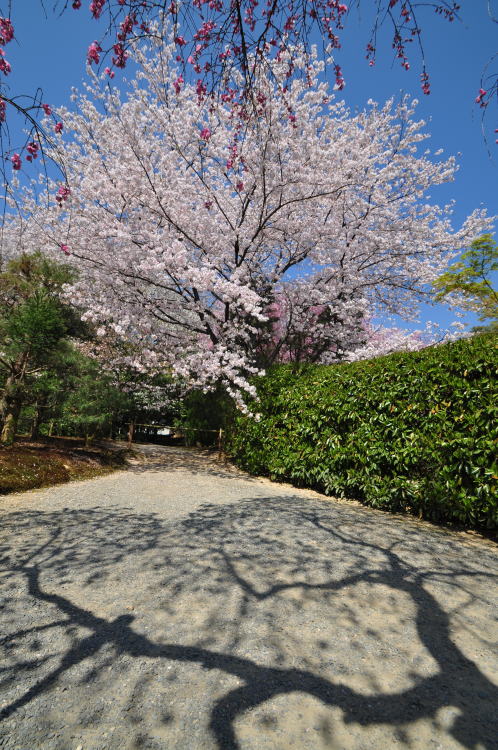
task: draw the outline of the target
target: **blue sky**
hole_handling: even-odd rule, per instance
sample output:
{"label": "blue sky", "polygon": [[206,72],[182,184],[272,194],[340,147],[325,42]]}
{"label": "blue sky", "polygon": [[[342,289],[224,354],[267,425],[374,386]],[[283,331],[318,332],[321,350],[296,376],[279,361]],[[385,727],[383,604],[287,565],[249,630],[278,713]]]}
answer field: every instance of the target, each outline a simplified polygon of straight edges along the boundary
{"label": "blue sky", "polygon": [[[420,88],[420,59],[415,48],[410,57],[411,69],[406,73],[392,54],[387,26],[381,36],[376,65],[371,69],[364,58],[364,49],[369,37],[368,0],[363,0],[360,12],[353,8],[341,38],[343,45],[336,56],[342,66],[347,85],[342,94],[350,108],[363,108],[369,98],[382,102],[391,96],[400,97],[404,92],[419,99],[417,117],[425,120],[432,139],[426,144],[434,150],[442,146],[446,155],[457,154],[460,167],[455,182],[432,191],[432,199],[441,204],[455,198],[455,224],[460,224],[475,207],[485,206],[491,215],[498,214],[498,147],[495,143],[494,128],[498,128],[498,102],[490,105],[486,121],[491,159],[482,136],[481,110],[474,104],[483,68],[498,48],[498,26],[488,19],[485,0],[462,0],[461,22],[448,23],[428,8],[418,17],[423,30],[426,64],[430,74],[432,94],[424,97]],[[12,93],[33,94],[38,86],[44,91],[43,101],[55,106],[68,104],[72,86],[79,86],[85,72],[85,58],[88,44],[103,33],[103,24],[91,18],[85,3],[79,11],[68,10],[62,15],[51,13],[52,2],[46,3],[47,14],[38,0],[15,0],[12,17],[17,39],[4,50],[13,68],[8,80]],[[431,319],[445,326],[454,316],[441,306],[423,311],[422,320]],[[473,316],[466,316],[469,323],[475,323]]]}

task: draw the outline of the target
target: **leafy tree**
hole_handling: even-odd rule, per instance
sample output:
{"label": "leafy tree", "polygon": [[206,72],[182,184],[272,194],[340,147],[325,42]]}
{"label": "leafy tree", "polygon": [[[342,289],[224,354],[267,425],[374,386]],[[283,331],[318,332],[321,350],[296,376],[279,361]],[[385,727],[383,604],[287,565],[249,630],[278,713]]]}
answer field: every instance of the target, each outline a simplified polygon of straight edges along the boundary
{"label": "leafy tree", "polygon": [[24,408],[21,415],[23,427],[35,438],[54,426],[57,433],[72,436],[84,436],[88,442],[95,436],[110,436],[127,433],[129,423],[162,423],[173,424],[180,405],[179,385],[163,374],[151,376],[137,372],[117,360],[115,347],[104,346],[105,353],[116,356],[114,361],[104,360],[101,350],[98,357],[84,353],[90,350],[99,350],[99,342],[90,341],[76,346],[68,341],[66,352],[61,350],[53,366],[34,376],[25,390]]}
{"label": "leafy tree", "polygon": [[25,384],[23,391],[23,405],[19,419],[19,430],[30,434],[32,439],[37,439],[40,435],[43,425],[52,422],[57,417],[64,399],[73,386],[76,369],[75,364],[75,358],[78,354],[70,342],[60,342],[57,348],[57,355],[45,368],[33,373]]}
{"label": "leafy tree", "polygon": [[0,403],[1,442],[9,445],[13,440],[20,411],[26,395],[26,387],[30,378],[52,366],[59,356],[66,336],[82,328],[74,311],[61,301],[60,295],[63,285],[74,279],[74,273],[68,267],[48,259],[38,252],[31,254],[24,254],[8,263],[5,271],[0,274],[0,367],[4,380]]}
{"label": "leafy tree", "polygon": [[437,291],[437,299],[441,300],[445,299],[465,309],[476,312],[480,321],[491,320],[493,328],[498,322],[498,291],[493,285],[492,274],[498,271],[498,245],[494,242],[491,234],[484,234],[472,243],[470,249],[463,253],[460,261],[451,265],[448,270],[434,282],[434,286]]}
{"label": "leafy tree", "polygon": [[81,356],[78,370],[73,377],[72,389],[64,392],[64,397],[59,409],[58,423],[64,434],[83,435],[88,443],[97,434],[101,435],[108,431],[113,422],[120,413],[127,412],[131,405],[129,396],[116,388],[108,374],[102,372],[99,363]]}
{"label": "leafy tree", "polygon": [[84,355],[72,341],[66,340],[60,342],[55,356],[45,363],[45,367],[33,373],[25,384],[23,396],[23,406],[19,420],[20,427],[34,439],[47,432],[51,432],[54,425],[59,434],[90,437],[101,425],[103,429],[109,420],[108,416],[115,411],[116,394],[110,383],[110,377],[101,371],[100,364]]}

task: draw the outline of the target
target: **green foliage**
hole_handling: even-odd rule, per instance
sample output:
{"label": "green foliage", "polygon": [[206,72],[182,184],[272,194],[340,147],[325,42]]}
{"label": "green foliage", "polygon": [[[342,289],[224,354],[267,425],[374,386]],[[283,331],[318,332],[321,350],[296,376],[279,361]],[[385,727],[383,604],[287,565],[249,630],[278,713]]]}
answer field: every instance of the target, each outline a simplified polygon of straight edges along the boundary
{"label": "green foliage", "polygon": [[2,332],[5,336],[4,340],[8,345],[11,356],[28,349],[31,357],[40,360],[48,352],[56,346],[67,330],[63,308],[59,301],[38,289],[30,298],[15,307],[3,321]]}
{"label": "green foliage", "polygon": [[60,296],[64,284],[73,278],[71,270],[66,266],[52,262],[38,253],[29,255],[25,254],[9,262],[5,271],[0,274],[0,415],[0,443],[9,444],[13,441],[21,408],[29,398],[30,384],[47,368],[54,367],[67,347],[66,336],[83,327],[75,311],[61,301]]}
{"label": "green foliage", "polygon": [[17,300],[30,298],[34,291],[42,289],[47,293],[56,296],[64,285],[74,280],[74,271],[66,264],[53,261],[39,252],[29,254],[24,253],[17,257],[9,260],[4,270],[0,271],[0,293],[2,300],[6,305],[15,304]]}
{"label": "green foliage", "polygon": [[19,259],[10,261],[5,272],[0,274],[0,368],[8,373],[14,373],[22,361],[23,374],[32,367],[39,367],[49,360],[62,338],[74,328],[74,312],[60,301],[59,295],[64,284],[71,279],[71,272],[66,268],[49,261],[39,254],[22,255]]}
{"label": "green foliage", "polygon": [[129,397],[114,387],[110,377],[101,371],[99,364],[93,360],[79,355],[73,374],[71,388],[62,390],[63,397],[57,418],[58,430],[65,435],[79,435],[90,436],[106,434],[114,418],[120,411],[126,411],[130,405]]}
{"label": "green foliage", "polygon": [[398,353],[372,360],[331,366],[312,366],[296,377],[287,365],[275,368],[257,384],[260,402],[252,407],[262,415],[259,421],[240,414],[236,419],[229,442],[229,452],[240,465],[253,473],[318,489],[326,494],[357,499],[374,507],[392,511],[411,512],[429,520],[457,522],[470,527],[498,528],[498,341],[496,336],[486,335],[412,353]]}
{"label": "green foliage", "polygon": [[498,321],[498,291],[493,288],[491,278],[492,273],[498,271],[498,246],[493,240],[491,234],[486,234],[472,242],[470,250],[462,254],[461,261],[450,266],[449,270],[433,284],[437,292],[436,299],[440,300],[452,293],[457,293],[463,297],[463,306],[478,313],[480,320],[493,319]]}
{"label": "green foliage", "polygon": [[221,387],[208,393],[198,390],[193,390],[188,393],[183,402],[177,424],[185,435],[185,441],[187,445],[201,444],[207,446],[217,445],[219,429],[226,429],[227,424],[235,418],[235,408],[233,402]]}

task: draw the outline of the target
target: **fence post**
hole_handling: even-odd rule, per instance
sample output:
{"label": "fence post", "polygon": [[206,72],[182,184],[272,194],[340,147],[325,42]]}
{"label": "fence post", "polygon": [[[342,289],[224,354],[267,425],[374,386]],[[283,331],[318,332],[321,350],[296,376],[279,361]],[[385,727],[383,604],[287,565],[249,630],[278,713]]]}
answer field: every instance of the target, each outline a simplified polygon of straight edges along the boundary
{"label": "fence post", "polygon": [[224,432],[222,428],[220,428],[218,432],[218,459],[220,462],[222,458],[223,432]]}

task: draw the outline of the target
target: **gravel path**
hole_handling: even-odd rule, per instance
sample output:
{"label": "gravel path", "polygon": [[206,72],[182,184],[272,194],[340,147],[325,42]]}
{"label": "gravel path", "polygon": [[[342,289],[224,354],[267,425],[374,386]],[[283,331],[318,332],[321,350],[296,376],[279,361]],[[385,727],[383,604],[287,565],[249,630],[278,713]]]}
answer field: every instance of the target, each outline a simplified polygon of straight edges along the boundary
{"label": "gravel path", "polygon": [[149,459],[108,477],[5,497],[0,500],[0,648],[0,748],[11,750],[128,750],[141,748],[168,750],[388,750],[392,748],[493,750],[498,748],[497,547],[490,542],[442,530],[264,480],[253,479],[194,450],[144,447]]}

